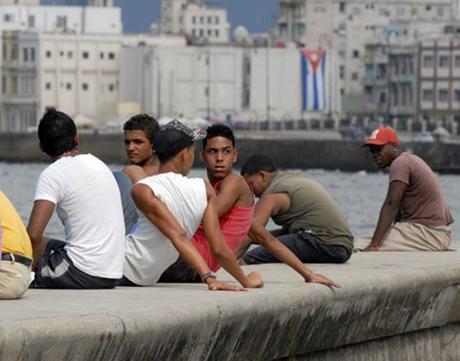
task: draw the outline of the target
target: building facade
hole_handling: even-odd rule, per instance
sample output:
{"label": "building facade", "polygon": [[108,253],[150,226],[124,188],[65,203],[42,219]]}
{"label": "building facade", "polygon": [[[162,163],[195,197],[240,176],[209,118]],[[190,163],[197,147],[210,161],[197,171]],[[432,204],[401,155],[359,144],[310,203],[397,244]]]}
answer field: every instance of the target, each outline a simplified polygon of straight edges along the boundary
{"label": "building facade", "polygon": [[[410,32],[413,23],[432,24],[445,24],[453,21],[458,13],[458,1],[444,0],[421,1],[417,0],[404,0],[400,1],[386,0],[369,1],[357,0],[344,1],[340,0],[279,0],[279,12],[277,22],[277,34],[279,42],[292,42],[311,48],[320,47],[338,52],[335,74],[341,79],[342,109],[343,114],[366,110],[366,105],[362,102],[364,93],[363,80],[365,64],[365,47],[367,43],[374,43],[378,38],[398,35],[420,40],[426,34],[416,31]],[[399,30],[392,33],[391,28]]]}
{"label": "building facade", "polygon": [[158,34],[166,34],[183,35],[187,37],[190,43],[201,44],[219,44],[228,43],[230,39],[230,25],[227,18],[227,13],[226,9],[213,6],[208,6],[204,1],[198,0],[162,0],[161,5],[161,13],[160,20],[156,23],[152,25],[152,31]]}

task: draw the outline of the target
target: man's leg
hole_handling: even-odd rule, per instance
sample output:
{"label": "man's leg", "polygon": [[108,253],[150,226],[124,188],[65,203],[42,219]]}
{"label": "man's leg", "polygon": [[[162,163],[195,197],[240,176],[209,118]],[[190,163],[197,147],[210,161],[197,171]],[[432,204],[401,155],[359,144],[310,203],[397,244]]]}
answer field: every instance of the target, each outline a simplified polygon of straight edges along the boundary
{"label": "man's leg", "polygon": [[71,260],[67,255],[65,248],[65,242],[57,240],[50,240],[44,252],[38,260],[35,273],[34,287],[39,288],[77,289],[97,289],[114,288],[119,280],[113,279],[109,279],[91,276],[83,272],[76,268]]}
{"label": "man's leg", "polygon": [[117,171],[119,172],[113,172],[116,181],[119,188],[121,197],[126,234],[129,234],[130,231],[137,222],[138,216],[137,209],[132,198],[131,193],[132,187],[132,183],[129,177],[123,172]]}
{"label": "man's leg", "polygon": [[[294,234],[291,234],[278,237],[278,239],[298,257],[303,263],[343,263],[347,261],[351,255],[351,251],[342,246],[331,245],[327,245],[309,232],[302,231]],[[260,246],[248,252],[243,257],[243,261],[247,264],[270,263],[276,263],[281,262],[263,247]]]}
{"label": "man's leg", "polygon": [[11,261],[0,261],[0,300],[14,299],[18,299],[25,293],[28,288],[31,281],[31,275],[30,268],[17,262]]}
{"label": "man's leg", "polygon": [[201,278],[199,276],[191,266],[180,257],[179,257],[177,261],[174,263],[163,273],[158,281],[160,283],[182,283],[201,282]]}
{"label": "man's leg", "polygon": [[444,251],[448,250],[451,240],[451,230],[449,226],[435,227],[429,227],[418,223],[410,222],[396,222],[390,229],[385,236],[379,251]]}

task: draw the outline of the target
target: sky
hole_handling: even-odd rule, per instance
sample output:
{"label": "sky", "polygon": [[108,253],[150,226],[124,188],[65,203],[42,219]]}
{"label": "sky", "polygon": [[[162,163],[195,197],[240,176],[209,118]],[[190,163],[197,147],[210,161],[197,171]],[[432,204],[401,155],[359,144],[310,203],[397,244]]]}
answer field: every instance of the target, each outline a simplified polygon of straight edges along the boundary
{"label": "sky", "polygon": [[[234,27],[241,25],[245,26],[250,32],[264,32],[269,30],[274,23],[277,10],[277,0],[210,0],[207,2],[211,5],[221,6],[227,8],[230,24]],[[122,8],[124,29],[125,32],[148,32],[151,23],[159,18],[160,8],[160,0],[115,0],[115,5]],[[62,4],[65,0],[42,0],[42,4]]]}

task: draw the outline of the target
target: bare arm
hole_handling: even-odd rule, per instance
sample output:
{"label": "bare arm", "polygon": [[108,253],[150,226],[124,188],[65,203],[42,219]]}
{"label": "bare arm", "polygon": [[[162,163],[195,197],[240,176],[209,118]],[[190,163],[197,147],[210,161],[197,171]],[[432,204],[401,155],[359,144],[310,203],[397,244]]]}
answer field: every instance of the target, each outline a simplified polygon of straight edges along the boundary
{"label": "bare arm", "polygon": [[395,222],[399,215],[402,200],[407,187],[406,184],[399,181],[393,181],[390,185],[386,198],[382,207],[380,213],[377,225],[373,235],[371,243],[364,251],[378,251],[381,245],[383,239],[390,226]]}
{"label": "bare arm", "polygon": [[133,184],[142,179],[147,177],[148,176],[144,169],[142,167],[135,165],[130,165],[125,167],[124,167],[122,171],[128,176]]}
{"label": "bare arm", "polygon": [[43,234],[50,219],[53,213],[55,208],[55,204],[49,201],[42,200],[35,201],[27,227],[27,231],[31,240],[33,251],[33,258],[34,260],[32,268],[34,269],[37,261],[44,249],[45,243],[43,238]]}
{"label": "bare arm", "polygon": [[[135,204],[144,214],[173,244],[183,259],[193,267],[198,274],[202,276],[210,271],[205,261],[189,239],[185,231],[174,216],[169,210],[154,194],[148,186],[141,184],[137,184],[133,186],[132,194]],[[209,289],[214,290],[220,289],[223,290],[243,290],[239,287],[233,286],[219,282],[212,278],[206,280]]]}
{"label": "bare arm", "polygon": [[212,253],[218,263],[245,287],[261,287],[263,283],[261,278],[256,272],[246,276],[238,263],[235,256],[224,240],[219,224],[216,208],[217,198],[212,188],[208,182],[206,182],[206,187],[208,199],[208,204],[203,219],[203,225],[210,247]]}
{"label": "bare arm", "polygon": [[249,231],[249,235],[254,242],[261,245],[273,255],[299,273],[303,277],[306,282],[320,283],[336,287],[340,287],[338,284],[329,279],[324,276],[316,274],[302,263],[294,253],[293,253],[283,244],[262,226],[255,221],[253,221]]}

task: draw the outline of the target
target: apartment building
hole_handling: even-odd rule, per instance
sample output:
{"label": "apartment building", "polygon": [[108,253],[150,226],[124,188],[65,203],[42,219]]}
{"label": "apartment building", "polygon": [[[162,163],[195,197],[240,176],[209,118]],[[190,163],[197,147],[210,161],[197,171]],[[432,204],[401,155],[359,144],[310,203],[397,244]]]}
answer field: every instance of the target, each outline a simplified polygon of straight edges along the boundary
{"label": "apartment building", "polygon": [[[411,30],[413,23],[433,24],[446,24],[453,21],[458,15],[458,1],[444,0],[399,0],[378,0],[374,1],[358,0],[279,0],[279,12],[277,22],[277,32],[278,40],[284,42],[292,42],[310,49],[322,47],[338,54],[335,64],[336,84],[340,81],[340,93],[342,97],[342,113],[365,111],[363,78],[365,65],[365,47],[367,43],[372,43],[383,36],[385,40],[399,36],[409,37],[420,40],[426,35],[416,29]],[[388,31],[395,23],[398,28],[397,32]]]}

